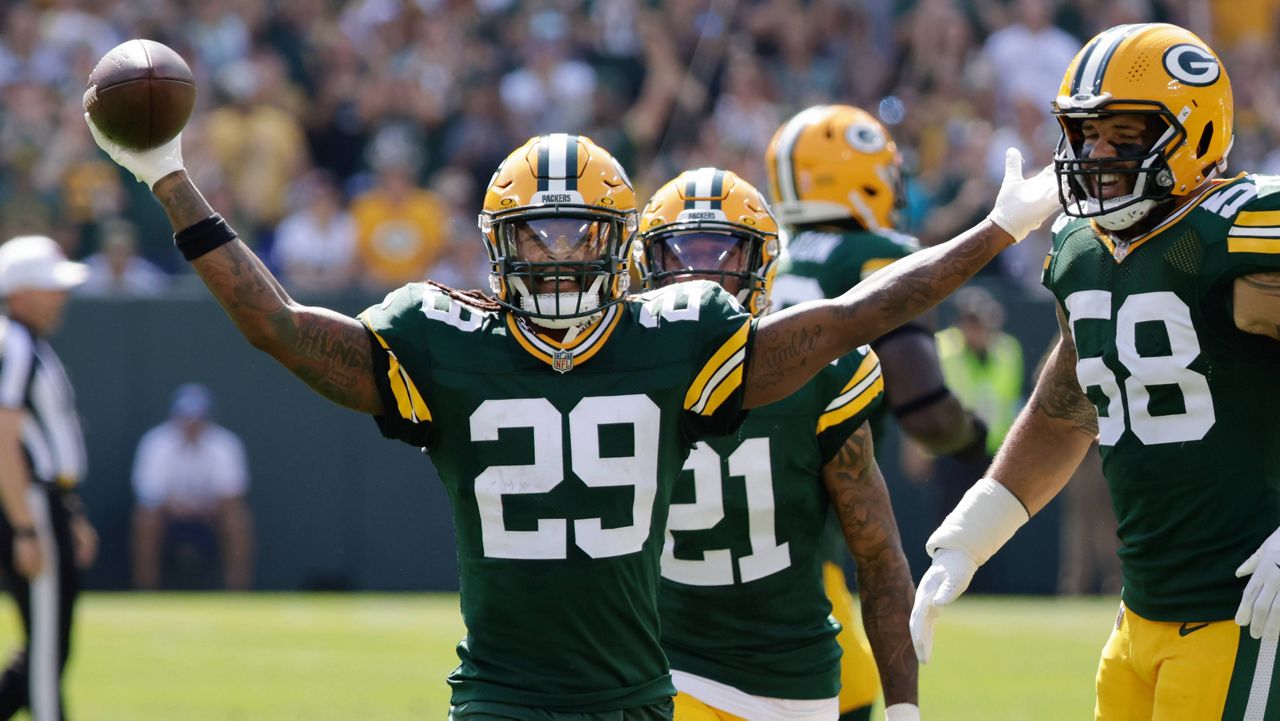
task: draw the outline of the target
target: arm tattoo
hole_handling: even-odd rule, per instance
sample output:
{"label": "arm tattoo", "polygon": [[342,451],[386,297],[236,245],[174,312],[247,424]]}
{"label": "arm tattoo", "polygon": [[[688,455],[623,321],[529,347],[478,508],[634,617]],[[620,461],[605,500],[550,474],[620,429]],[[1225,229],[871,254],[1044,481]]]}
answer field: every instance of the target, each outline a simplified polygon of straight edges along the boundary
{"label": "arm tattoo", "polygon": [[1058,312],[1061,335],[1058,345],[1047,358],[1043,372],[1032,394],[1032,402],[1036,410],[1055,420],[1067,421],[1077,430],[1091,437],[1097,436],[1098,430],[1097,410],[1080,386],[1075,371],[1078,359],[1070,327],[1060,308]]}
{"label": "arm tattoo", "polygon": [[908,623],[914,590],[886,487],[875,460],[869,427],[864,424],[846,443],[837,456],[824,467],[823,476],[847,542],[857,561],[862,618],[882,679],[887,704],[917,701],[917,664],[910,638]]}
{"label": "arm tattoo", "polygon": [[[210,291],[243,334],[255,346],[265,351],[320,394],[343,406],[377,415],[383,411],[374,376],[372,350],[366,330],[358,321],[326,309],[301,306],[294,301],[256,255],[239,240],[221,246],[193,261],[192,265]],[[211,208],[184,173],[176,173],[157,183],[155,192],[176,231],[187,227],[214,214]]]}
{"label": "arm tattoo", "polygon": [[760,331],[760,337],[757,341],[764,353],[753,355],[753,362],[760,365],[756,377],[759,388],[770,388],[782,382],[792,365],[798,360],[803,361],[804,357],[816,349],[822,335],[822,325],[813,325],[796,328],[766,328]]}

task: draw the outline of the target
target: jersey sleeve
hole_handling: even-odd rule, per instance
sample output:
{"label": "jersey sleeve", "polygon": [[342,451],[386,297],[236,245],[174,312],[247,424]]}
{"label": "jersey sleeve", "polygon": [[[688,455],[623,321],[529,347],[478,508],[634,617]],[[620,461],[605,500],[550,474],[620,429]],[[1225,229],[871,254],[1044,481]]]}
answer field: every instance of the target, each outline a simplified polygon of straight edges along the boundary
{"label": "jersey sleeve", "polygon": [[422,285],[412,284],[390,293],[381,304],[366,309],[359,317],[370,334],[375,378],[384,409],[384,414],[373,417],[382,435],[418,447],[429,447],[432,440],[431,412],[419,390],[419,383],[425,383],[427,379],[412,377],[401,361],[402,356],[412,352],[409,339],[414,337],[411,329],[416,328],[420,336],[423,329],[418,319],[423,317],[419,307],[423,296]]}
{"label": "jersey sleeve", "polygon": [[3,345],[0,349],[0,407],[15,410],[21,409],[26,405],[29,388],[35,365],[35,341],[26,328],[14,322],[5,322],[5,329],[3,335]]}
{"label": "jersey sleeve", "polygon": [[697,339],[693,345],[694,353],[692,367],[696,369],[692,381],[687,387],[683,403],[686,437],[692,442],[708,436],[726,435],[737,429],[746,416],[742,408],[747,366],[756,326],[755,321],[736,299],[716,284],[705,281],[696,281],[703,286]]}
{"label": "jersey sleeve", "polygon": [[912,236],[888,230],[868,234],[865,241],[860,242],[857,264],[858,268],[858,282],[899,260],[912,254],[920,247],[918,240]]}
{"label": "jersey sleeve", "polygon": [[1238,182],[1218,193],[1221,198],[1210,198],[1202,207],[1224,217],[1225,232],[1212,239],[1206,239],[1199,289],[1200,301],[1213,326],[1229,341],[1238,347],[1256,350],[1275,358],[1275,341],[1237,330],[1234,322],[1232,283],[1237,278],[1251,274],[1280,272],[1280,176],[1248,176],[1248,182]]}
{"label": "jersey sleeve", "polygon": [[824,465],[837,455],[849,437],[871,417],[883,399],[884,383],[878,358],[870,346],[863,346],[825,369],[822,377],[826,385],[824,397],[831,398],[818,417],[815,430]]}

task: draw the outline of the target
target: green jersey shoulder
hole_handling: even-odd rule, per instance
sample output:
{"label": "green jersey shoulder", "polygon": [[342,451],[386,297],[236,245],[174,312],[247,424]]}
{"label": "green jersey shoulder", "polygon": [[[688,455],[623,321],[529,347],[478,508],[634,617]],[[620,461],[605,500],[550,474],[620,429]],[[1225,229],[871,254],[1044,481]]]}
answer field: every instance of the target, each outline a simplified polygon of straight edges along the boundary
{"label": "green jersey shoulder", "polygon": [[771,294],[776,307],[783,308],[810,300],[837,297],[873,273],[919,249],[919,243],[914,237],[892,231],[855,231],[833,232],[805,229],[787,238],[782,264]]}

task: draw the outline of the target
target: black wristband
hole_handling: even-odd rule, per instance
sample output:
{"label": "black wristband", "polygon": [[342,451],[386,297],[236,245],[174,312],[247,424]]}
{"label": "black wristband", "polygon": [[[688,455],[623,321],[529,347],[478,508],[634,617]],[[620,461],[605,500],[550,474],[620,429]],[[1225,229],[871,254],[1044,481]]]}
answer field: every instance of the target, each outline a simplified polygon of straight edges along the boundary
{"label": "black wristband", "polygon": [[38,535],[33,527],[17,527],[13,529],[13,535],[15,539],[22,538],[34,538]]}
{"label": "black wristband", "polygon": [[210,216],[174,234],[174,243],[186,260],[190,262],[219,247],[236,239],[237,234],[218,213]]}

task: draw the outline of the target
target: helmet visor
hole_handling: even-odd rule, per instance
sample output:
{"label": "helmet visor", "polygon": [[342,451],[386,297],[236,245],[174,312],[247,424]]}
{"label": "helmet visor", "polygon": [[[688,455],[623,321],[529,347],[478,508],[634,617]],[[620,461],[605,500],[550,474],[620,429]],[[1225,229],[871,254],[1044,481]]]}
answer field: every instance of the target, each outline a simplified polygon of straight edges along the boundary
{"label": "helmet visor", "polygon": [[649,261],[652,285],[661,286],[674,282],[702,278],[718,282],[731,293],[736,293],[746,287],[758,262],[757,256],[759,252],[754,239],[743,235],[726,232],[700,230],[696,231],[665,233],[652,238],[648,244]]}
{"label": "helmet visor", "polygon": [[542,264],[578,264],[605,261],[611,256],[616,222],[598,219],[565,217],[546,217],[515,221],[503,224],[507,255],[529,263]]}

